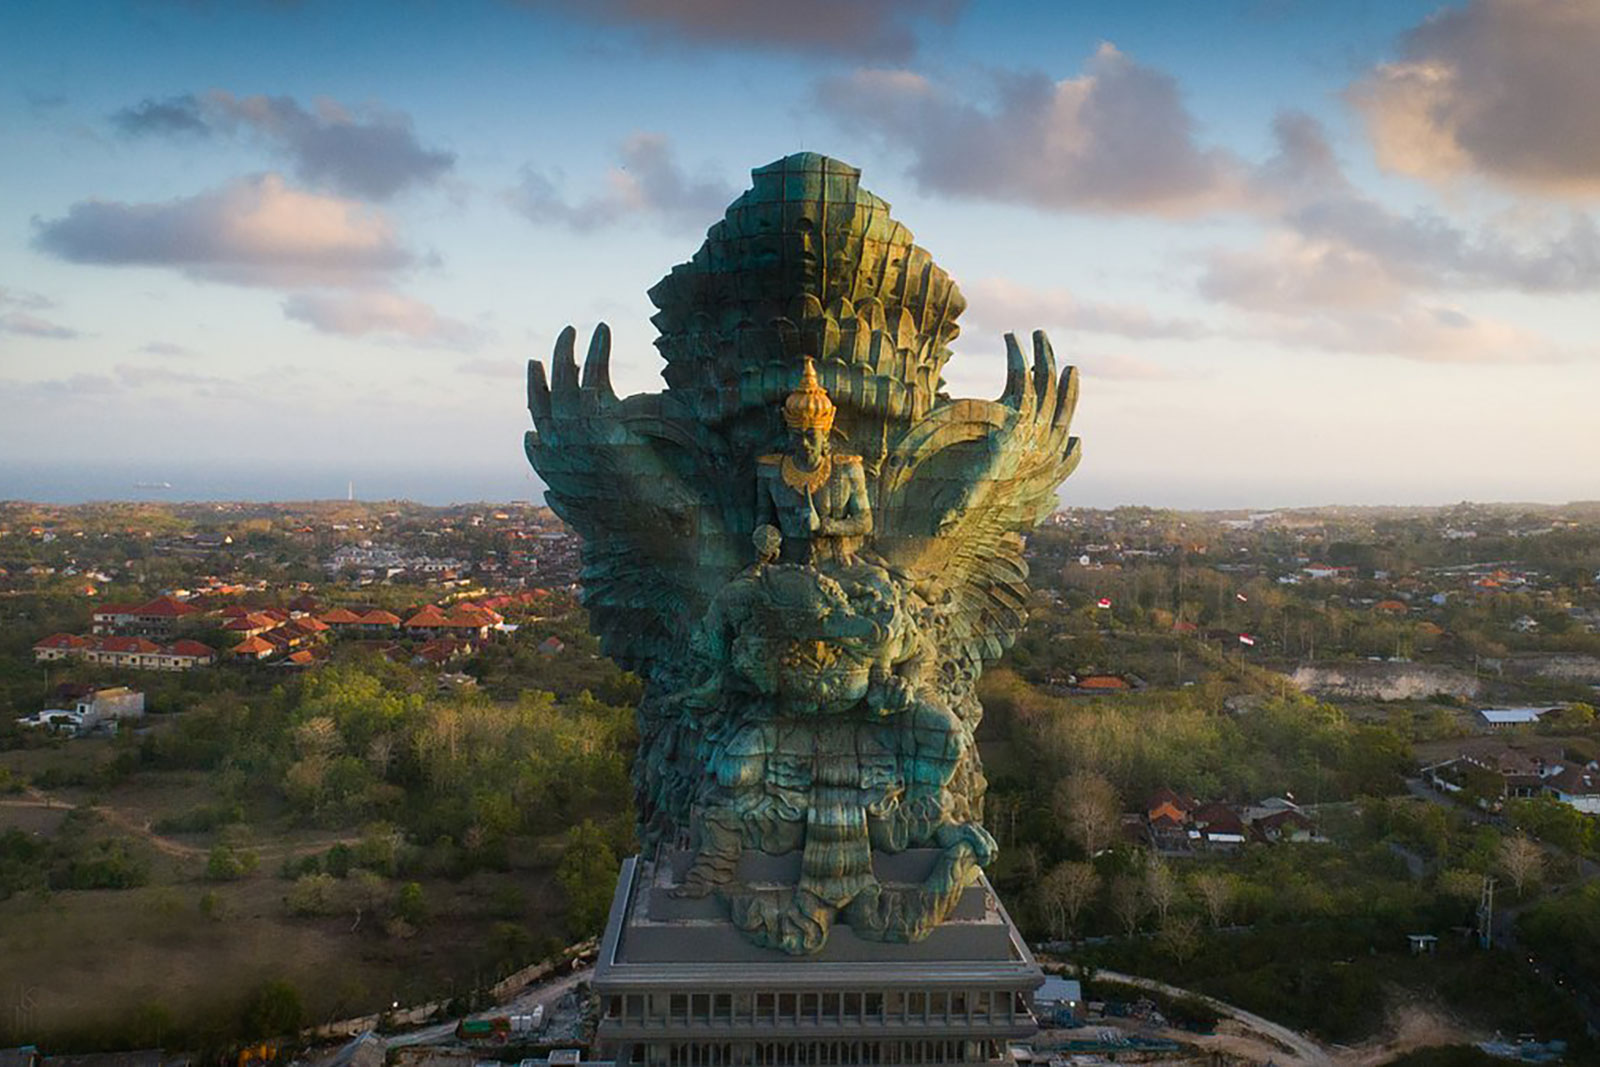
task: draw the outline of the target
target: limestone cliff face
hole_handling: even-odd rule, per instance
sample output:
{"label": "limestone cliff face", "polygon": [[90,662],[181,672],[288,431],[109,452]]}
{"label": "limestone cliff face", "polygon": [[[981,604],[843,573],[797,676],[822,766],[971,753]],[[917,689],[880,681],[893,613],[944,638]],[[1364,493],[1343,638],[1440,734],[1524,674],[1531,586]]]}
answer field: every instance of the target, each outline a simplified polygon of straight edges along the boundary
{"label": "limestone cliff face", "polygon": [[1322,697],[1391,701],[1449,696],[1474,699],[1480,692],[1480,683],[1472,674],[1450,667],[1409,663],[1353,661],[1348,663],[1326,663],[1301,666],[1292,673],[1291,680],[1301,690]]}
{"label": "limestone cliff face", "polygon": [[1505,662],[1505,673],[1523,676],[1532,676],[1548,680],[1574,682],[1588,684],[1600,684],[1600,657],[1580,654],[1560,653],[1518,655]]}

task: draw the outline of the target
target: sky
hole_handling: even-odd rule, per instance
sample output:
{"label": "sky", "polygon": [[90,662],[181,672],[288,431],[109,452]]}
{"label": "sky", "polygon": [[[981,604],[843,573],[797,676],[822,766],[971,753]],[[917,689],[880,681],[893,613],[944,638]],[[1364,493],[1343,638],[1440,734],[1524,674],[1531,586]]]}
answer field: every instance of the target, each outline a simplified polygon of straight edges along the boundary
{"label": "sky", "polygon": [[1600,4],[1587,0],[1145,0],[811,0],[31,0],[0,12],[0,499],[287,499],[404,497],[431,503],[540,498],[522,452],[525,360],[546,357],[562,327],[610,323],[619,393],[662,388],[646,289],[693,252],[756,167],[802,149],[846,160],[957,281],[969,301],[946,377],[952,395],[998,396],[1004,379],[1004,332],[1048,331],[1059,359],[1080,367],[1083,464],[1062,490],[1065,504],[1235,507],[1600,498],[1600,300]]}

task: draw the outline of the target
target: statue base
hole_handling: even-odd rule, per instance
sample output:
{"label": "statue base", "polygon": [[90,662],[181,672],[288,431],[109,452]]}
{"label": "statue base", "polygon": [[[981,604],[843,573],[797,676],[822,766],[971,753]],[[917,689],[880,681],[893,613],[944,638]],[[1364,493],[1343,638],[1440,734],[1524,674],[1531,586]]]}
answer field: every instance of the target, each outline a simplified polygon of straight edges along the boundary
{"label": "statue base", "polygon": [[[624,862],[591,986],[602,1000],[595,1055],[626,1066],[671,1067],[708,1065],[920,1067],[929,1064],[992,1064],[1009,1062],[1008,1043],[1032,1037],[1037,1027],[1030,1007],[1043,974],[980,870],[948,918],[923,941],[891,944],[859,938],[847,925],[835,926],[821,951],[802,958],[755,946],[726,918],[726,905],[714,897],[694,899],[673,895],[690,866],[687,852],[662,852],[654,862],[636,856]],[[886,886],[919,885],[943,853],[926,849],[873,856],[876,877]],[[772,856],[756,853],[741,856],[738,878],[749,886],[793,884],[799,874],[799,855]]]}

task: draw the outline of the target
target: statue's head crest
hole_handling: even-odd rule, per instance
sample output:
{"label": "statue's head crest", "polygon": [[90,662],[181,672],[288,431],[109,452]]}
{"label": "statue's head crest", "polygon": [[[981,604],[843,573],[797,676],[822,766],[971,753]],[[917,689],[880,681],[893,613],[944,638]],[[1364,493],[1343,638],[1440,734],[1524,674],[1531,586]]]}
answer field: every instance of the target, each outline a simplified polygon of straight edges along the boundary
{"label": "statue's head crest", "polygon": [[836,413],[836,408],[827,391],[818,381],[813,360],[805,356],[800,384],[788,397],[784,404],[784,422],[790,430],[820,429],[826,432],[832,429]]}
{"label": "statue's head crest", "polygon": [[767,413],[784,400],[806,356],[814,358],[816,377],[837,405],[847,434],[856,416],[896,422],[918,419],[933,407],[964,301],[954,282],[891,216],[889,204],[861,187],[858,169],[818,153],[797,153],[752,171],[752,186],[729,206],[723,219],[711,227],[701,248],[650,290],[669,392],[689,400],[700,417],[714,424]]}

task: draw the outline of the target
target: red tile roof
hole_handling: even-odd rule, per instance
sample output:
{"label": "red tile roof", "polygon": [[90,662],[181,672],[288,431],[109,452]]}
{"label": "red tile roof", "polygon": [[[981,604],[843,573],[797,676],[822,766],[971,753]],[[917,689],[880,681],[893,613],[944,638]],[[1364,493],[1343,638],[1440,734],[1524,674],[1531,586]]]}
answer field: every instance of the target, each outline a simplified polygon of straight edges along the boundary
{"label": "red tile roof", "polygon": [[122,653],[156,653],[161,651],[161,646],[145,638],[139,637],[113,636],[100,639],[96,644],[98,650],[107,652]]}
{"label": "red tile roof", "polygon": [[193,605],[178,600],[170,595],[162,595],[138,607],[135,613],[141,616],[151,616],[175,618],[197,613],[201,610]]}
{"label": "red tile roof", "polygon": [[33,645],[33,649],[74,649],[86,647],[90,643],[88,639],[65,633],[56,633],[37,642]]}
{"label": "red tile roof", "polygon": [[400,617],[390,612],[379,609],[374,609],[362,615],[360,621],[364,624],[394,626],[400,625],[401,621]]}
{"label": "red tile roof", "polygon": [[202,658],[215,656],[215,650],[201,642],[190,639],[180,639],[166,649],[169,654],[180,656],[190,656]]}
{"label": "red tile roof", "polygon": [[404,622],[407,627],[441,627],[449,624],[449,620],[439,608],[433,605],[426,605]]}
{"label": "red tile roof", "polygon": [[249,654],[254,655],[276,651],[276,646],[257,635],[249,637],[232,648],[230,652],[237,655]]}
{"label": "red tile roof", "polygon": [[362,621],[362,617],[349,609],[341,607],[330,610],[320,618],[323,623],[333,626],[355,624]]}

